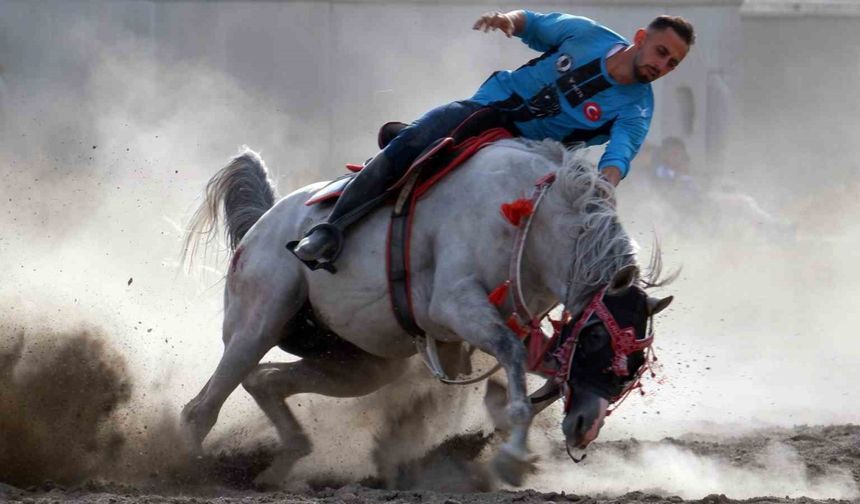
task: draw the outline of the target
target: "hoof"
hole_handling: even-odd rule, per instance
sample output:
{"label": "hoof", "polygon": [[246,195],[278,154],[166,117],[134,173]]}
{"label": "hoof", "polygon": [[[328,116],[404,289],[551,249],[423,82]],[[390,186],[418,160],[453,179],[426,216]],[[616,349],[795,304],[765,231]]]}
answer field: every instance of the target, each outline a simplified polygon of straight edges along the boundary
{"label": "hoof", "polygon": [[538,457],[526,455],[522,456],[515,455],[510,448],[503,446],[493,460],[493,468],[495,473],[501,480],[510,485],[518,487],[522,485],[526,476],[537,471],[535,463]]}
{"label": "hoof", "polygon": [[298,461],[312,452],[312,444],[306,436],[296,437],[285,446],[275,458],[271,465],[254,479],[254,484],[260,489],[270,489],[274,487],[280,488]]}
{"label": "hoof", "polygon": [[215,415],[201,415],[196,400],[191,400],[181,411],[179,423],[179,430],[181,442],[181,448],[185,452],[193,456],[200,456],[203,452],[202,447],[204,439],[213,426],[217,418]]}
{"label": "hoof", "polygon": [[188,422],[184,417],[180,421],[178,428],[179,436],[179,444],[178,449],[184,454],[190,457],[202,456],[202,441],[196,433],[193,424]]}

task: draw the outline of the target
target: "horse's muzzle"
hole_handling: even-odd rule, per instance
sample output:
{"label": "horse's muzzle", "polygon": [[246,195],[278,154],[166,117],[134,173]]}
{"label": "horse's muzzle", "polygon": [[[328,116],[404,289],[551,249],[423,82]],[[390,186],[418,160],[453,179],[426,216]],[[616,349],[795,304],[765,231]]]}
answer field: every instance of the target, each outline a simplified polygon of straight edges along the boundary
{"label": "horse's muzzle", "polygon": [[576,387],[572,393],[568,411],[562,423],[562,429],[569,447],[584,449],[597,438],[604,421],[609,404],[609,402],[595,393],[581,387]]}

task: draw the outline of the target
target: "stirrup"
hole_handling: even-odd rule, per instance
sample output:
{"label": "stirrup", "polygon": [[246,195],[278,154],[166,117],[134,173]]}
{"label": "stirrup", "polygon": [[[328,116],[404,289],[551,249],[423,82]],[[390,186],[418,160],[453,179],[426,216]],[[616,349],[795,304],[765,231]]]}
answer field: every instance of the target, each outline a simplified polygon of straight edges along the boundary
{"label": "stirrup", "polygon": [[339,227],[333,224],[326,222],[322,222],[312,227],[305,233],[305,237],[318,230],[324,230],[333,236],[336,244],[334,252],[332,253],[322,261],[318,260],[304,260],[296,255],[295,250],[300,240],[289,241],[286,245],[286,249],[290,251],[295,257],[313,271],[320,269],[327,271],[332,274],[336,274],[337,270],[333,263],[339,256],[343,247],[343,233]]}

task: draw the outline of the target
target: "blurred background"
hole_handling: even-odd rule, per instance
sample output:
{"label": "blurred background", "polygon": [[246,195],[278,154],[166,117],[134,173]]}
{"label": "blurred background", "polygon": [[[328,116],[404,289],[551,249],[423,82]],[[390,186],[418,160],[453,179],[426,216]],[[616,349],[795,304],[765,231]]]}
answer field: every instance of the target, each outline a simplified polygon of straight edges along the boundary
{"label": "blurred background", "polygon": [[[695,24],[698,41],[680,68],[655,84],[656,111],[648,139],[619,192],[619,210],[647,260],[657,237],[667,270],[682,268],[679,280],[662,290],[677,300],[657,321],[657,345],[662,369],[657,379],[646,384],[647,396],[631,398],[606,425],[603,438],[657,438],[694,431],[738,432],[755,427],[860,422],[860,361],[857,266],[860,132],[860,3],[846,0],[599,0],[512,3],[480,1],[22,1],[0,0],[0,321],[34,335],[83,326],[97,326],[125,358],[135,385],[131,399],[139,414],[157,409],[176,413],[204,384],[219,358],[224,245],[186,271],[179,263],[181,233],[209,178],[245,144],[262,153],[282,196],[309,182],[340,175],[346,162],[360,162],[374,153],[377,127],[389,120],[410,121],[435,105],[469,97],[495,69],[515,68],[536,55],[517,39],[470,30],[475,19],[487,10],[561,11],[593,18],[627,37],[661,13],[683,15]],[[228,401],[217,430],[266,423],[242,389]],[[483,422],[477,400],[474,414],[452,429],[464,429]],[[334,403],[374,407],[370,399]],[[561,437],[554,411],[551,436]]]}

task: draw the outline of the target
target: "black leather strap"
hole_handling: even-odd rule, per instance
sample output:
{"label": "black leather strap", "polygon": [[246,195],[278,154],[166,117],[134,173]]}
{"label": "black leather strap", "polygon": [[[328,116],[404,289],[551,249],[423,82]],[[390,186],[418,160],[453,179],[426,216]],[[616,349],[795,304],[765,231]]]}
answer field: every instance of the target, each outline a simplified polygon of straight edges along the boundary
{"label": "black leather strap", "polygon": [[408,267],[407,257],[409,242],[408,238],[410,221],[409,205],[405,205],[406,211],[399,215],[392,213],[389,231],[389,256],[388,267],[389,287],[393,311],[399,324],[412,336],[424,336],[425,332],[420,328],[414,318],[412,311],[409,288]]}
{"label": "black leather strap", "polygon": [[[423,154],[418,157],[420,161],[410,169],[402,185],[392,211],[389,227],[388,242],[388,258],[387,262],[389,289],[393,311],[399,324],[413,337],[424,336],[425,332],[416,323],[412,309],[409,279],[409,262],[408,258],[410,241],[411,225],[411,214],[413,206],[414,191],[427,160],[433,158],[432,154],[428,155]],[[430,154],[441,142],[437,141],[427,149]]]}
{"label": "black leather strap", "polygon": [[506,99],[491,103],[490,106],[504,112],[512,121],[521,122],[558,115],[561,111],[558,95],[560,92],[572,107],[576,107],[598,93],[609,88],[612,84],[603,76],[601,66],[601,59],[597,58],[565,73],[556,80],[554,85],[547,85],[534,95],[526,99],[514,93]]}

